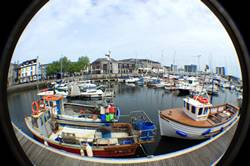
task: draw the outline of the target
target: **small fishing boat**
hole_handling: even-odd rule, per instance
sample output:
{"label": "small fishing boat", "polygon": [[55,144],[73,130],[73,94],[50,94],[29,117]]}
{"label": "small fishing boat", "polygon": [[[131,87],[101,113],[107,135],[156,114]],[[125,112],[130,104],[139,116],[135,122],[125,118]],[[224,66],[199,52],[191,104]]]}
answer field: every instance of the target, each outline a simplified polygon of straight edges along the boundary
{"label": "small fishing boat", "polygon": [[125,83],[135,83],[140,80],[139,78],[135,77],[134,78],[132,77],[127,79],[126,78]]}
{"label": "small fishing boat", "polygon": [[105,88],[103,95],[103,97],[113,97],[111,98],[115,97],[115,92],[113,88]]}
{"label": "small fishing boat", "polygon": [[72,99],[91,98],[102,98],[104,93],[103,92],[101,89],[97,89],[97,86],[95,84],[87,83],[83,83],[85,84],[77,85],[72,85],[70,91],[69,95],[66,97]]}
{"label": "small fishing boat", "polygon": [[135,83],[126,83],[124,84],[130,87],[135,87],[136,86]]}
{"label": "small fishing boat", "polygon": [[186,139],[204,139],[209,138],[219,133],[237,121],[239,117],[238,112],[239,114],[239,108],[230,104],[226,103],[221,105],[214,106],[209,102],[208,98],[201,96],[196,96],[192,97],[188,97],[184,99],[184,108],[176,108],[159,111],[160,132],[162,136],[166,136],[179,138]]}
{"label": "small fishing boat", "polygon": [[218,96],[219,92],[219,89],[217,85],[209,85],[206,89],[207,93],[210,95]]}
{"label": "small fishing boat", "polygon": [[144,85],[144,78],[142,77],[140,77],[138,81],[136,83],[137,85],[142,86]]}
{"label": "small fishing boat", "polygon": [[153,88],[164,88],[164,84],[162,84],[160,79],[156,77],[153,77],[149,79],[147,83],[147,86]]}
{"label": "small fishing boat", "polygon": [[177,95],[182,96],[189,95],[193,90],[197,88],[198,85],[199,87],[199,82],[197,78],[195,77],[189,77],[185,80],[180,80],[180,81],[177,85],[176,87]]}
{"label": "small fishing boat", "polygon": [[[62,122],[56,119],[56,107],[53,109],[48,109],[43,105],[31,104],[36,106],[36,108],[32,107],[32,116],[25,116],[25,122],[29,130],[37,140],[46,145],[62,150],[69,152],[78,154],[82,156],[95,157],[119,157],[135,155],[137,149],[141,144],[145,143],[149,143],[154,141],[153,136],[153,132],[155,128],[154,124],[149,122],[136,123],[138,128],[134,129],[131,123],[106,123],[98,124],[77,122],[67,121]],[[36,109],[41,106],[43,109]]]}

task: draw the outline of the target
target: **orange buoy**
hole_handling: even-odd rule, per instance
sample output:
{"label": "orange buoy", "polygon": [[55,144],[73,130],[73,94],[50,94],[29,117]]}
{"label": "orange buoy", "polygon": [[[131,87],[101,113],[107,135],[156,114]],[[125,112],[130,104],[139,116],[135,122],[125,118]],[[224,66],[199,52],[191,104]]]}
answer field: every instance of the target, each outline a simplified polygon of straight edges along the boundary
{"label": "orange buoy", "polygon": [[[32,113],[33,115],[37,115],[39,112],[39,106],[37,102],[35,101],[33,102],[32,103]],[[34,109],[34,107],[35,107],[35,108]]]}

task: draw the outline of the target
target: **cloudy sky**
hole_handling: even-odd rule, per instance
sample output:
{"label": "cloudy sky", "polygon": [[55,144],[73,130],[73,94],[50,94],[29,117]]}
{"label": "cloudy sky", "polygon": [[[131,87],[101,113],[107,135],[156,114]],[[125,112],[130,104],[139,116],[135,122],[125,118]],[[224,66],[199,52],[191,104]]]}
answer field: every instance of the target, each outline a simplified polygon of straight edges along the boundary
{"label": "cloudy sky", "polygon": [[[75,61],[81,56],[88,56],[92,62],[97,58],[103,57],[110,49],[112,58],[117,60],[127,58],[146,58],[158,61],[165,65],[169,65],[174,63],[181,67],[185,64],[200,64],[201,70],[206,63],[213,69],[217,66],[225,66],[227,73],[240,77],[240,69],[236,53],[233,45],[226,31],[220,22],[206,6],[198,0],[50,0],[33,18],[24,31],[17,45],[11,62],[19,62],[39,56],[41,63],[49,63],[63,56],[67,56],[70,60]],[[196,57],[200,55],[200,59]]]}

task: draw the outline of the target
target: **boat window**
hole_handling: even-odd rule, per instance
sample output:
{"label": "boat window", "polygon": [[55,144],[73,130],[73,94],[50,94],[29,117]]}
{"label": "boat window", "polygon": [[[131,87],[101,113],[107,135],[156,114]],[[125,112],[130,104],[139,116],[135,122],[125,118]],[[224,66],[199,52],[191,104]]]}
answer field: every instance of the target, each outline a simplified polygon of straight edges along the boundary
{"label": "boat window", "polygon": [[206,106],[205,110],[205,114],[209,113],[208,112],[208,108]]}
{"label": "boat window", "polygon": [[44,115],[44,122],[48,121],[47,120],[47,117],[45,113]]}
{"label": "boat window", "polygon": [[43,124],[43,120],[41,116],[40,119],[41,127]]}
{"label": "boat window", "polygon": [[50,116],[50,112],[48,110],[48,115],[47,117],[49,120]]}
{"label": "boat window", "polygon": [[201,108],[199,108],[198,115],[202,115],[202,113],[203,109]]}
{"label": "boat window", "polygon": [[186,103],[186,109],[189,110],[189,103]]}
{"label": "boat window", "polygon": [[49,101],[49,104],[52,108],[53,106],[53,101]]}
{"label": "boat window", "polygon": [[185,104],[186,104],[184,100],[184,107],[184,109],[186,105]]}
{"label": "boat window", "polygon": [[37,119],[36,118],[32,118],[32,125],[37,128],[38,128]]}
{"label": "boat window", "polygon": [[192,108],[191,112],[194,114],[195,114],[195,107],[193,105]]}

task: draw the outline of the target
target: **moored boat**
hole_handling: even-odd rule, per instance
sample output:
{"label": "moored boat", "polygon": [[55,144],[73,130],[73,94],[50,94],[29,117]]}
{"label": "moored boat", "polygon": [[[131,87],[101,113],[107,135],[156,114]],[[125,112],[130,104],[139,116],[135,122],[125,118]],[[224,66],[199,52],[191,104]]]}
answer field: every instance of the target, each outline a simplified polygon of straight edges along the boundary
{"label": "moored boat", "polygon": [[[43,109],[47,109],[51,111],[53,111],[56,116],[55,118],[59,120],[65,120],[83,122],[116,122],[119,120],[120,114],[120,109],[113,104],[111,103],[109,104],[105,103],[93,105],[82,104],[72,103],[64,103],[63,97],[61,96],[50,95],[48,96],[43,96],[41,100],[35,101],[33,102],[32,107],[32,108],[37,110],[35,111],[42,111]],[[36,107],[38,108],[33,108]]]}
{"label": "moored boat", "polygon": [[57,114],[56,112],[57,107],[53,107],[53,109],[47,109],[45,105],[41,102],[40,105],[32,103],[36,108],[41,107],[42,109],[37,109],[32,106],[32,116],[25,116],[25,122],[28,128],[35,138],[42,143],[49,146],[62,150],[69,152],[87,156],[90,157],[94,156],[97,157],[113,157],[130,156],[135,154],[137,149],[141,145],[139,144],[148,143],[154,141],[153,136],[153,132],[155,128],[154,124],[150,122],[142,122],[136,121],[135,125],[138,127],[134,129],[131,123],[101,123],[97,124],[93,123],[88,123],[69,121],[63,121],[56,118]]}
{"label": "moored boat", "polygon": [[201,96],[194,96],[193,98],[189,97],[184,99],[184,108],[176,108],[159,111],[159,115],[160,131],[162,136],[166,136],[179,138],[186,139],[204,139],[209,138],[219,133],[237,121],[239,117],[238,112],[239,114],[239,108],[228,103],[220,105],[214,106],[210,103],[208,99]]}

